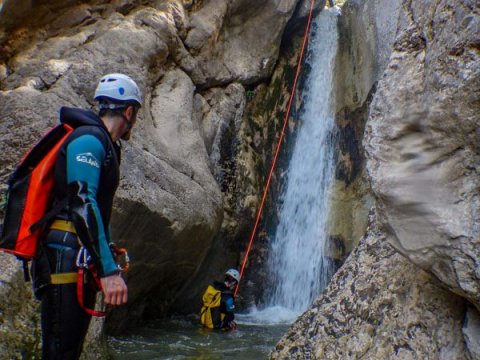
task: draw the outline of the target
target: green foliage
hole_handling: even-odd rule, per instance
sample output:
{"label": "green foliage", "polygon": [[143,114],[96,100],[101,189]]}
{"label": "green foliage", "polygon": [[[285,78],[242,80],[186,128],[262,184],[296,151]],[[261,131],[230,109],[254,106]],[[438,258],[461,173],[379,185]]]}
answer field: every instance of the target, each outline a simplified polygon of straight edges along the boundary
{"label": "green foliage", "polygon": [[254,98],[255,94],[255,91],[253,90],[247,90],[246,93],[246,97],[248,101],[250,101]]}

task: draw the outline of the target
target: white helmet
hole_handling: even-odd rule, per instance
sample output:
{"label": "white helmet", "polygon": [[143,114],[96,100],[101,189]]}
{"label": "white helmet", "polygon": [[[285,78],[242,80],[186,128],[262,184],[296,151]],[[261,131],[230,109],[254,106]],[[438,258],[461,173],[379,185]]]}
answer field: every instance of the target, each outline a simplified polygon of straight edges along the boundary
{"label": "white helmet", "polygon": [[110,100],[114,102],[126,103],[129,102],[136,102],[140,107],[142,102],[140,91],[136,83],[129,76],[122,74],[115,73],[113,74],[109,74],[102,77],[95,91],[94,99],[98,101],[106,100]]}
{"label": "white helmet", "polygon": [[235,269],[232,268],[227,271],[226,271],[225,275],[228,276],[232,277],[234,279],[238,282],[240,281],[240,276],[239,272]]}

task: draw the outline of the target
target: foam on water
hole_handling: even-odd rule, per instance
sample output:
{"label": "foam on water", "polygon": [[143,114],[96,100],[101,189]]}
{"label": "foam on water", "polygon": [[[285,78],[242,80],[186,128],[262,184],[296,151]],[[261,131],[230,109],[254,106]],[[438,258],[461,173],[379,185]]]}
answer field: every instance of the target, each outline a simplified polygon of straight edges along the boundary
{"label": "foam on water", "polygon": [[251,308],[247,313],[243,314],[236,314],[236,319],[239,324],[246,325],[268,325],[289,324],[293,322],[300,314],[300,313],[284,307],[280,306],[273,306],[261,309],[257,309],[256,307]]}

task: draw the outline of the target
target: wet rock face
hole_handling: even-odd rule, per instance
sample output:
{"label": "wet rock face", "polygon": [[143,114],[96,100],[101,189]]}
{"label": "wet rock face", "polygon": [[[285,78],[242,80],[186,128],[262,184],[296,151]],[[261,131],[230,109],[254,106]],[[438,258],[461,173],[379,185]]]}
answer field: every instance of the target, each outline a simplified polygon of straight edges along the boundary
{"label": "wet rock face", "polygon": [[331,242],[334,252],[327,252],[341,264],[364,235],[367,223],[367,214],[374,201],[371,195],[365,169],[366,163],[362,141],[369,108],[375,89],[375,85],[388,65],[388,61],[394,42],[400,8],[400,2],[396,0],[349,0],[341,7],[341,15],[338,20],[339,45],[335,69],[335,83],[337,139],[335,180],[332,188],[329,233],[336,242]]}
{"label": "wet rock face", "polygon": [[379,207],[379,221],[391,244],[411,261],[435,275],[452,291],[466,298],[480,310],[480,290],[479,201],[478,192],[480,181],[477,172],[479,162],[480,88],[479,24],[480,18],[476,1],[461,1],[453,3],[448,1],[433,2],[403,1],[399,29],[389,66],[380,82],[371,107],[364,143],[368,158],[368,172]]}
{"label": "wet rock face", "polygon": [[375,220],[372,216],[367,234],[333,278],[327,288],[310,309],[302,315],[277,345],[269,358],[274,359],[388,359],[468,359],[462,334],[462,326],[465,309],[465,301],[442,288],[435,278],[422,270],[398,253],[375,227]]}

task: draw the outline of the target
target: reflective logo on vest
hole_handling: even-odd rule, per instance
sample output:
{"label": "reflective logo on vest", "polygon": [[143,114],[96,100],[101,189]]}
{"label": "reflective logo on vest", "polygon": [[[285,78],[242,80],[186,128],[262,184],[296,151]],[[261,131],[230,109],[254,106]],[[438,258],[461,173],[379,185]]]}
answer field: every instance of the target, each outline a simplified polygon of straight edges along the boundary
{"label": "reflective logo on vest", "polygon": [[100,168],[100,165],[98,161],[92,153],[88,152],[89,153],[82,153],[77,155],[76,157],[76,161],[88,164],[97,168]]}

